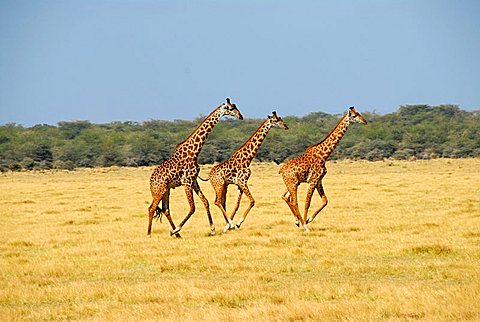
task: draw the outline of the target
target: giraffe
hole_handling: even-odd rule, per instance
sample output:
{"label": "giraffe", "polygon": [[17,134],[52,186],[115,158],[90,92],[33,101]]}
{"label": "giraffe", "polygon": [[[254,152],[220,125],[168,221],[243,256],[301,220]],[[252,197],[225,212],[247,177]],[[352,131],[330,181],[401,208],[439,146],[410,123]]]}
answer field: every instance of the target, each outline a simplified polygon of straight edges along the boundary
{"label": "giraffe", "polygon": [[[224,233],[231,229],[236,228],[233,223],[233,219],[239,207],[243,192],[249,198],[250,202],[248,207],[241,218],[236,225],[238,229],[244,221],[247,215],[255,203],[255,201],[248,187],[247,182],[251,174],[250,165],[257,152],[268,133],[272,127],[278,127],[287,130],[288,126],[284,122],[282,118],[277,115],[274,110],[253,134],[240,148],[236,150],[230,158],[212,168],[209,175],[209,179],[216,194],[215,204],[220,208],[227,224],[224,230]],[[235,184],[238,188],[237,202],[230,217],[226,214],[226,195],[229,184]]]}
{"label": "giraffe", "polygon": [[[150,178],[150,188],[153,200],[149,208],[149,219],[147,235],[151,236],[152,221],[156,211],[156,216],[160,217],[164,214],[170,223],[172,228],[170,235],[181,237],[179,233],[183,226],[195,211],[195,206],[193,196],[193,190],[199,196],[205,207],[210,225],[211,235],[215,235],[215,227],[210,213],[208,201],[201,191],[196,179],[200,170],[200,168],[197,162],[198,156],[206,140],[208,135],[221,118],[226,115],[234,116],[241,120],[244,118],[235,105],[231,103],[228,97],[225,102],[212,111],[191,135],[181,143],[177,145],[175,151],[171,157],[155,168]],[[170,214],[169,204],[170,190],[183,185],[190,208],[187,215],[177,228],[175,225]],[[162,209],[158,206],[162,200]]]}
{"label": "giraffe", "polygon": [[[352,106],[340,120],[336,126],[321,142],[306,149],[305,153],[287,162],[280,168],[279,172],[282,176],[287,189],[283,196],[283,198],[294,215],[297,227],[301,224],[304,231],[309,231],[307,224],[313,221],[320,211],[326,206],[328,201],[323,188],[322,181],[327,172],[325,164],[327,159],[336,147],[347,130],[351,122],[360,123],[367,125],[367,121]],[[308,188],[305,203],[304,217],[302,218],[298,207],[297,190],[298,186],[304,182],[308,183]],[[308,217],[308,210],[310,206],[312,195],[315,189],[316,189],[322,201],[320,208],[315,211],[312,217]]]}

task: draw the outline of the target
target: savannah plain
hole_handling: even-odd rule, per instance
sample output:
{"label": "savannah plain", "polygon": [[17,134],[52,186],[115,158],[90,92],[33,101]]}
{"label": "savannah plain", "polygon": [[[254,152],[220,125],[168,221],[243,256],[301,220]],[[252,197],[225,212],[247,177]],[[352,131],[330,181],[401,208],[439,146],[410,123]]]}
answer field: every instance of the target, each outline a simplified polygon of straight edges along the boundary
{"label": "savannah plain", "polygon": [[[0,173],[0,320],[201,320],[205,321],[266,320],[285,321],[324,320],[436,320],[480,320],[480,159],[440,159],[431,161],[328,162],[324,185],[329,204],[310,225],[311,233],[305,233],[295,226],[293,216],[281,197],[285,189],[276,164],[254,162],[249,184],[256,203],[240,230],[222,233],[225,223],[219,209],[213,204],[214,194],[209,182],[198,182],[209,200],[217,231],[215,237],[208,236],[209,226],[202,203],[196,195],[196,212],[182,230],[182,239],[169,237],[170,226],[166,220],[154,222],[152,237],[147,239],[147,209],[151,200],[148,181],[153,168],[103,168],[68,171]],[[173,221],[179,223],[187,213],[188,207],[183,188],[172,190],[171,203]],[[230,186],[227,208],[233,206],[235,188]],[[318,195],[314,195],[311,210],[316,209],[320,203]],[[206,177],[211,166],[202,166],[201,176]],[[299,194],[302,204],[306,189],[302,184]],[[239,213],[246,209],[247,201],[244,197]]]}

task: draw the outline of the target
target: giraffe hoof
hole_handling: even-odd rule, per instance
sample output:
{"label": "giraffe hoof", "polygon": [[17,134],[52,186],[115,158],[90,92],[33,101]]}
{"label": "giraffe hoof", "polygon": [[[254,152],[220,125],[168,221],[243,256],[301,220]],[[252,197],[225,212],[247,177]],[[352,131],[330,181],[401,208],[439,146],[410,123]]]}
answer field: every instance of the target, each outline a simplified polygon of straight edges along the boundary
{"label": "giraffe hoof", "polygon": [[298,227],[300,227],[300,222],[299,221],[295,221],[295,225]]}
{"label": "giraffe hoof", "polygon": [[245,219],[243,218],[241,219],[237,222],[236,227],[237,229],[241,229],[240,228]]}
{"label": "giraffe hoof", "polygon": [[233,221],[230,220],[226,225],[223,231],[225,233],[229,230],[235,229],[235,223],[234,225]]}
{"label": "giraffe hoof", "polygon": [[209,233],[210,236],[214,236],[216,233],[215,227],[213,224],[211,227],[210,235]]}
{"label": "giraffe hoof", "polygon": [[310,217],[308,218],[307,219],[305,223],[305,224],[309,224],[312,220]]}
{"label": "giraffe hoof", "polygon": [[304,228],[304,232],[308,232],[306,233],[310,232],[310,230],[307,226],[302,227]]}
{"label": "giraffe hoof", "polygon": [[170,235],[172,236],[175,235],[179,235],[178,233],[180,232],[181,228],[179,227],[175,228],[174,230],[170,231]]}

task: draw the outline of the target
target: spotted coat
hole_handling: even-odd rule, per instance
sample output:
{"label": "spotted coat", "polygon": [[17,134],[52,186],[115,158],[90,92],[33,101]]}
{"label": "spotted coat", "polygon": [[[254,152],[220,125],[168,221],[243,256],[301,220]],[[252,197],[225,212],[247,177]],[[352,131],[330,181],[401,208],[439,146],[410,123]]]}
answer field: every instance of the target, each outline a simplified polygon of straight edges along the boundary
{"label": "spotted coat", "polygon": [[[245,193],[250,201],[249,206],[236,226],[240,228],[250,210],[254,205],[255,201],[248,187],[247,183],[251,173],[250,164],[257,153],[262,143],[272,127],[276,127],[288,129],[288,126],[284,123],[283,119],[273,112],[241,147],[235,151],[231,157],[225,161],[213,167],[210,172],[209,178],[216,195],[215,203],[221,210],[227,224],[224,230],[224,232],[235,227],[232,221],[239,207],[242,194]],[[226,212],[226,196],[228,185],[237,185],[238,189],[237,203],[232,213],[229,217]]]}
{"label": "spotted coat", "polygon": [[[325,164],[327,160],[338,144],[347,130],[351,122],[362,123],[366,125],[367,121],[356,111],[354,107],[350,107],[347,113],[341,119],[336,126],[321,142],[306,149],[305,153],[284,163],[279,171],[288,190],[284,193],[283,197],[293,214],[297,225],[301,224],[304,230],[308,231],[307,224],[312,221],[327,204],[327,199],[323,189],[322,180],[327,172]],[[302,217],[298,208],[297,188],[302,183],[307,183],[308,187],[305,204],[304,216]],[[316,210],[311,218],[308,218],[308,211],[311,201],[312,195],[315,190],[317,190],[322,200],[322,204],[320,208]]]}
{"label": "spotted coat", "polygon": [[[226,115],[231,115],[243,120],[243,117],[237,107],[228,100],[212,111],[191,135],[177,146],[171,157],[155,168],[150,178],[150,188],[153,200],[149,208],[149,221],[147,233],[151,236],[152,221],[156,212],[159,217],[164,214],[169,221],[172,227],[171,235],[175,235],[179,237],[179,231],[194,212],[195,208],[192,191],[195,191],[202,201],[205,207],[210,224],[212,234],[216,233],[210,213],[208,201],[201,191],[197,181],[197,177],[200,170],[199,166],[197,162],[199,154],[209,134],[221,118]],[[173,189],[183,185],[190,207],[190,211],[178,227],[176,227],[170,215],[169,202],[170,189]],[[162,208],[157,207],[162,200]]]}

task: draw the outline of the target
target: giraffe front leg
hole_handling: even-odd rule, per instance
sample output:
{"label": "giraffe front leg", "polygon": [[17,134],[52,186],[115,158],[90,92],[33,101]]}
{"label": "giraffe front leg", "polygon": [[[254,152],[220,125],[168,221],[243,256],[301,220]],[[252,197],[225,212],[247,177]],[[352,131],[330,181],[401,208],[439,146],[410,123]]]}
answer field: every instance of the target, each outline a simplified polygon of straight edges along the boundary
{"label": "giraffe front leg", "polygon": [[298,227],[299,227],[300,221],[297,215],[296,214],[295,209],[292,207],[290,199],[291,199],[290,197],[291,195],[289,191],[287,190],[282,197],[282,199],[286,202],[290,209],[294,217],[295,221],[295,225]]}
{"label": "giraffe front leg", "polygon": [[212,185],[214,188],[216,197],[215,198],[215,204],[221,211],[226,223],[226,228],[222,231],[225,233],[230,225],[231,219],[230,221],[226,211],[226,201],[227,185],[226,185],[222,183],[218,183],[218,184],[211,180]]}
{"label": "giraffe front leg", "polygon": [[215,225],[214,225],[209,206],[209,203],[206,197],[205,197],[198,184],[199,183],[195,181],[193,186],[194,190],[199,197],[202,201],[206,210],[208,219],[209,220],[210,230],[210,236],[216,235],[215,234]]}
{"label": "giraffe front leg", "polygon": [[320,212],[328,203],[328,200],[324,191],[322,183],[321,184],[321,180],[316,187],[319,194],[322,200],[322,204],[319,209],[316,210],[311,218],[307,218],[307,224],[313,221],[315,218]]}
{"label": "giraffe front leg", "polygon": [[[237,195],[237,200],[235,206],[231,215],[230,218],[233,221],[235,215],[239,208],[241,200],[243,193],[242,189],[239,187],[238,186]],[[243,223],[244,219],[243,217],[237,224],[232,227],[229,229],[240,228],[240,225]]]}
{"label": "giraffe front leg", "polygon": [[245,211],[243,215],[240,219],[237,224],[237,225],[238,230],[244,221],[245,221],[246,217],[251,209],[254,207],[255,203],[255,201],[247,185],[245,184],[238,187],[242,188],[241,189],[249,199],[250,201],[248,208]]}
{"label": "giraffe front leg", "polygon": [[161,199],[162,198],[157,195],[153,198],[153,200],[150,206],[149,207],[149,218],[147,232],[147,236],[150,237],[151,237],[152,224],[155,213],[159,203],[160,203]]}
{"label": "giraffe front leg", "polygon": [[226,226],[224,227],[223,232],[224,233],[228,232],[228,230],[234,229],[235,226],[232,220],[231,216],[228,216],[227,211],[226,204],[226,200],[228,188],[228,184],[224,184],[224,188],[222,191],[221,201],[224,212],[224,217],[226,222]]}
{"label": "giraffe front leg", "polygon": [[224,229],[224,233],[228,231],[226,230],[230,230],[234,228],[235,226],[233,222],[231,217],[229,217],[227,213],[226,202],[226,197],[228,188],[228,184],[226,184],[225,187],[224,191],[223,189],[222,200],[222,206],[225,211],[225,216],[226,226]]}
{"label": "giraffe front leg", "polygon": [[312,196],[316,188],[317,184],[316,182],[311,182],[313,183],[309,183],[309,185],[306,196],[305,202],[304,213],[304,217],[303,217],[305,224],[308,224],[309,221],[307,221],[309,206],[310,208]]}
{"label": "giraffe front leg", "polygon": [[290,208],[296,220],[295,224],[299,227],[301,226],[304,230],[305,231],[309,231],[308,227],[306,226],[304,221],[301,215],[298,207],[298,203],[297,190],[298,186],[294,185],[293,187],[290,187],[289,191],[287,191],[286,195],[285,193],[283,198],[287,204]]}

